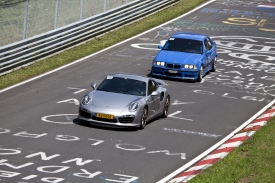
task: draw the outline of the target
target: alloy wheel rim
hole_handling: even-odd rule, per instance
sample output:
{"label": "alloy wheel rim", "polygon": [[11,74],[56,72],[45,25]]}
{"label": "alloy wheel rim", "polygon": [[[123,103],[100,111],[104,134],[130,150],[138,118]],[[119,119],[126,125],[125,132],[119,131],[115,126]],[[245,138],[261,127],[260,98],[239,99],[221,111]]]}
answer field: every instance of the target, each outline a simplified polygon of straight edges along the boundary
{"label": "alloy wheel rim", "polygon": [[147,114],[147,110],[145,107],[142,117],[142,127],[144,127],[146,123]]}
{"label": "alloy wheel rim", "polygon": [[169,109],[169,105],[170,103],[168,98],[166,99],[165,108],[165,112],[164,110],[166,116],[167,114],[168,116]]}
{"label": "alloy wheel rim", "polygon": [[214,62],[214,69],[216,69],[217,65],[217,57],[215,57]]}
{"label": "alloy wheel rim", "polygon": [[201,65],[200,74],[200,79],[204,78],[203,77],[203,67]]}

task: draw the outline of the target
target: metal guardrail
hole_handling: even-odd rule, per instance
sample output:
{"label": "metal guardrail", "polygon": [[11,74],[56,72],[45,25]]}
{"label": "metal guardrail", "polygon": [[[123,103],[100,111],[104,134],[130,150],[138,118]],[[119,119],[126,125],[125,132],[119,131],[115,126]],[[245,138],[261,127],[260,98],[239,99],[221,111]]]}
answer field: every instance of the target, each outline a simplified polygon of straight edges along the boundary
{"label": "metal guardrail", "polygon": [[11,44],[1,47],[0,48],[0,76],[19,68],[33,63],[55,54],[67,48],[69,48],[100,35],[129,23],[130,23],[168,7],[178,2],[180,0],[138,0],[103,13],[92,17],[49,32]]}

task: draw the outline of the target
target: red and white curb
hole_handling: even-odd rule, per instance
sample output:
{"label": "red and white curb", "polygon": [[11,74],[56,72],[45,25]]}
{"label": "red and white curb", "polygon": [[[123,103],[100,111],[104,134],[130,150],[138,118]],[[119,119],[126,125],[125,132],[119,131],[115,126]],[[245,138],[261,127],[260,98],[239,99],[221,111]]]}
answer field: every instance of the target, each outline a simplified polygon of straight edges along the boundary
{"label": "red and white curb", "polygon": [[218,161],[225,157],[230,152],[241,144],[251,136],[258,130],[267,123],[268,120],[275,116],[275,107],[274,105],[271,109],[267,110],[259,117],[251,122],[251,123],[241,130],[235,135],[226,141],[215,150],[208,155],[203,159],[198,162],[193,166],[187,170],[182,173],[178,174],[176,177],[169,181],[169,183],[184,183],[196,176],[205,169],[211,166]]}

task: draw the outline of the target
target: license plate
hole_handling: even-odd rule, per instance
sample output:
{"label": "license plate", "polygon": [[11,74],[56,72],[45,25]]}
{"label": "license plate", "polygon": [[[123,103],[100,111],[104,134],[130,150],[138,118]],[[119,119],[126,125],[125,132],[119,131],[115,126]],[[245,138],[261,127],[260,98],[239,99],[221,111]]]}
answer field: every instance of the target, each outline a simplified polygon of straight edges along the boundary
{"label": "license plate", "polygon": [[175,74],[179,72],[176,70],[168,70],[169,73],[172,73]]}
{"label": "license plate", "polygon": [[110,119],[114,119],[114,116],[112,115],[106,114],[98,113],[97,112],[96,117],[101,118]]}

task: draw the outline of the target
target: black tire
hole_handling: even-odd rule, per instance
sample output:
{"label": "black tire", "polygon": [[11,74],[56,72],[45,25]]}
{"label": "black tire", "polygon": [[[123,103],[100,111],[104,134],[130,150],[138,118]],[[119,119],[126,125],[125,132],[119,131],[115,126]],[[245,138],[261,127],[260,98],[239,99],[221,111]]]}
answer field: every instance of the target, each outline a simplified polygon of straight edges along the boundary
{"label": "black tire", "polygon": [[146,120],[148,115],[148,111],[147,107],[144,107],[143,112],[141,117],[139,129],[144,129],[146,125]]}
{"label": "black tire", "polygon": [[200,82],[202,81],[203,77],[203,66],[201,66],[199,71],[197,81]]}
{"label": "black tire", "polygon": [[217,68],[217,57],[215,57],[213,61],[211,72],[215,72]]}
{"label": "black tire", "polygon": [[169,114],[170,100],[170,96],[168,95],[165,100],[163,111],[162,118],[167,118]]}

